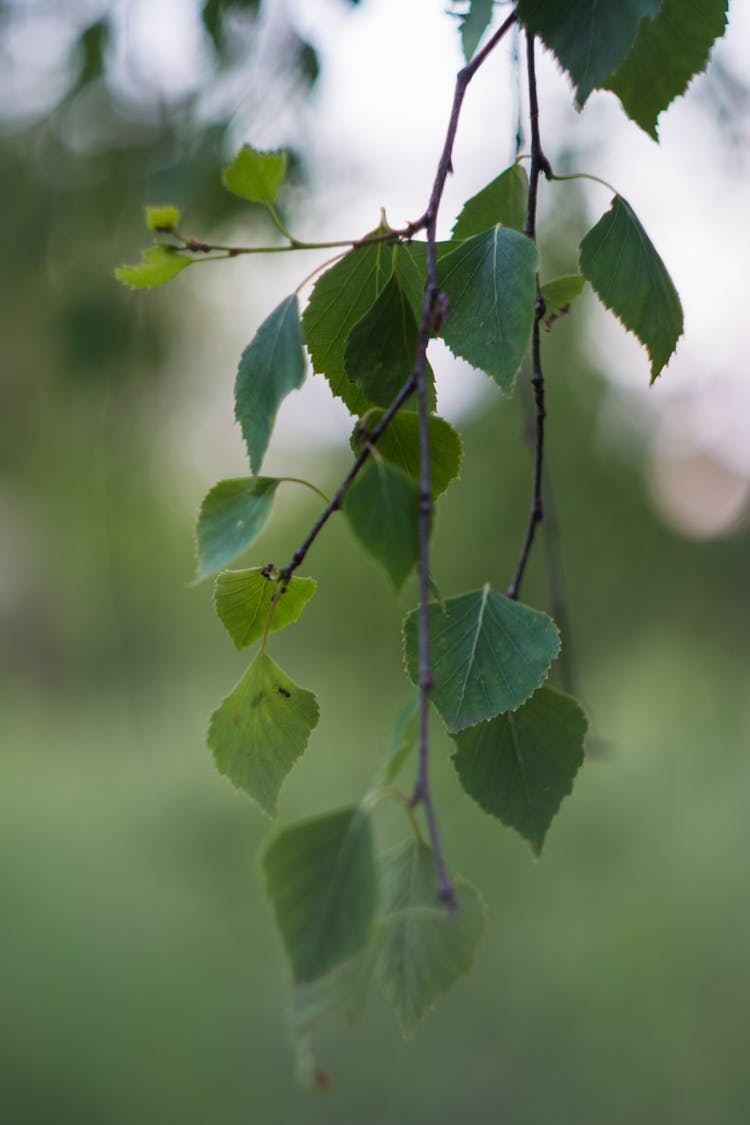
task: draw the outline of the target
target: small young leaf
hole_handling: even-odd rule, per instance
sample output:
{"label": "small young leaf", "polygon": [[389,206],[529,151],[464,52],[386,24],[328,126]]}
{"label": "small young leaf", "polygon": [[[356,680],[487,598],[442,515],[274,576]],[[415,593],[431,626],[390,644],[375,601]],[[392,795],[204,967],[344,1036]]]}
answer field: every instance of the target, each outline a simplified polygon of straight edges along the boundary
{"label": "small young leaf", "polygon": [[245,144],[230,163],[224,169],[222,178],[224,186],[232,193],[251,202],[269,204],[273,203],[286,172],[287,159],[285,151],[263,152]]}
{"label": "small young leaf", "polygon": [[262,530],[268,517],[279,480],[265,477],[245,477],[221,481],[212,488],[202,502],[196,529],[198,569],[195,581],[199,581],[222,569],[253,542]]}
{"label": "small young leaf", "polygon": [[146,223],[149,229],[159,232],[173,232],[179,223],[180,217],[180,212],[176,207],[167,205],[161,206],[154,206],[150,205],[145,208]]}
{"label": "small young leaf", "polygon": [[442,328],[442,335],[452,352],[492,377],[505,393],[509,393],[530,338],[535,308],[537,255],[533,241],[513,230],[496,225],[491,230],[463,241],[439,263],[439,284],[449,297],[450,307]]}
{"label": "small young leaf", "polygon": [[270,817],[275,815],[278,796],[284,780],[306,747],[311,732],[318,722],[319,712],[315,696],[292,681],[262,650],[256,656],[240,681],[211,717],[208,738],[219,772],[227,776],[235,786],[246,791]]}
{"label": "small young leaf", "polygon": [[419,488],[412,478],[376,453],[348,490],[344,503],[344,512],[354,533],[364,547],[387,571],[396,589],[400,588],[416,562],[418,555],[418,522]]}
{"label": "small young leaf", "polygon": [[461,17],[461,24],[460,31],[465,61],[469,62],[476,50],[480,41],[492,18],[493,8],[493,0],[471,0],[468,12]]}
{"label": "small young leaf", "polygon": [[520,833],[530,844],[536,854],[540,854],[546,833],[564,797],[571,792],[574,778],[583,760],[583,744],[587,728],[586,715],[575,700],[544,685],[517,711],[500,715],[489,721],[453,735],[457,745],[453,761],[463,788],[483,809]]}
{"label": "small young leaf", "polygon": [[392,785],[395,781],[402,767],[410,755],[416,750],[419,730],[419,696],[414,696],[402,709],[397,718],[393,733],[390,751],[382,769],[381,784],[385,786]]}
{"label": "small young leaf", "polygon": [[293,294],[280,303],[263,323],[241,357],[235,384],[235,416],[241,427],[247,448],[252,472],[259,473],[279,406],[285,397],[304,382],[305,366],[297,295]]}
{"label": "small young leaf", "polygon": [[149,288],[160,285],[172,279],[184,269],[192,263],[192,259],[178,253],[170,247],[159,244],[146,249],[142,253],[143,261],[137,264],[121,266],[114,271],[116,279],[133,289]]}
{"label": "small young leaf", "polygon": [[559,317],[567,314],[571,303],[581,292],[586,280],[579,274],[569,274],[555,278],[541,286],[541,296],[545,305],[544,322],[545,328],[549,331],[554,323]]}
{"label": "small young leaf", "polygon": [[622,62],[603,84],[619,97],[627,114],[643,129],[656,140],[658,115],[677,97],[684,93],[691,78],[705,69],[713,42],[724,34],[729,0],[703,0],[699,3],[686,3],[682,0],[663,0],[660,10],[651,18],[642,20],[634,44]]}
{"label": "small young leaf", "polygon": [[[402,409],[395,415],[377,443],[377,449],[380,454],[418,482],[420,478],[419,439],[419,417],[416,412]],[[461,439],[455,429],[445,419],[432,415],[428,421],[432,495],[437,498],[459,474],[462,453]],[[375,428],[384,412],[374,409],[367,413],[365,421],[367,429]],[[350,443],[357,453],[363,436],[360,423],[353,431]]]}
{"label": "small young leaf", "polygon": [[629,204],[617,194],[610,209],[586,235],[580,245],[579,263],[582,274],[590,282],[600,299],[646,347],[651,359],[651,383],[655,380],[670,358],[683,331],[683,313],[679,297],[665,266]]}
{"label": "small young leaf", "polygon": [[378,903],[378,879],[373,850],[373,835],[369,813],[357,805],[286,827],[272,838],[263,857],[267,893],[273,907],[278,928],[291,963],[294,982],[313,981],[336,969],[357,955],[368,944]]}
{"label": "small young leaf", "polygon": [[414,365],[418,339],[418,329],[414,315],[397,277],[394,272],[363,317],[353,326],[346,345],[344,359],[346,371],[349,378],[361,391],[368,401],[378,406],[387,407],[406,381]]}
{"label": "small young leaf", "polygon": [[499,224],[522,232],[525,220],[528,194],[528,176],[522,165],[514,163],[464,204],[452,231],[452,240],[462,240],[479,234]]}
{"label": "small young leaf", "polygon": [[432,851],[421,841],[412,839],[384,853],[381,860],[386,915],[382,942],[376,965],[377,976],[387,998],[394,1008],[404,1036],[412,1037],[421,1018],[434,1007],[439,997],[450,991],[461,978],[470,974],[486,923],[486,909],[476,890],[458,877],[453,884],[459,908],[455,913],[437,901],[434,857]]}
{"label": "small young leaf", "polygon": [[[577,89],[577,103],[582,106],[593,89],[601,84],[624,59],[634,40],[642,17],[653,15],[660,8],[661,0],[569,0],[563,4],[558,0],[519,0],[517,9],[519,19],[532,34],[538,35],[555,54],[562,67],[569,73]],[[643,80],[650,81],[650,75]]]}
{"label": "small young leaf", "polygon": [[[545,614],[498,594],[485,585],[483,589],[445,600],[445,613],[435,602],[429,605],[429,630],[433,685],[431,698],[450,732],[458,731],[520,706],[546,679],[551,662],[559,653],[560,641],[554,622]],[[418,684],[418,612],[413,610],[404,621],[404,641],[407,672],[414,683]]]}
{"label": "small young leaf", "polygon": [[[272,599],[279,589],[278,584],[266,574],[263,567],[236,571],[228,570],[219,574],[216,580],[214,599],[216,612],[239,650],[262,638],[268,620]],[[269,633],[279,630],[298,619],[306,605],[316,591],[317,583],[314,579],[293,576],[277,600],[268,627]]]}
{"label": "small young leaf", "polygon": [[362,414],[370,404],[363,393],[348,378],[345,361],[346,344],[352,329],[371,307],[391,276],[393,268],[393,249],[382,241],[358,246],[318,278],[302,317],[305,340],[315,372],[325,375],[334,394],[341,399],[353,414]]}

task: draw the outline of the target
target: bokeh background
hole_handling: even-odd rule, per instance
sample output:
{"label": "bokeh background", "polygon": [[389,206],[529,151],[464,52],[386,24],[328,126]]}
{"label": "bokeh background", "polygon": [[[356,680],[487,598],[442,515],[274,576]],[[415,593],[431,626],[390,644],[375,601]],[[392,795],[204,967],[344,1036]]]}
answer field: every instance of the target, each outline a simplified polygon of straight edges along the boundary
{"label": "bokeh background", "polygon": [[[434,780],[450,862],[486,894],[491,923],[473,978],[448,996],[407,1046],[376,993],[360,1026],[324,1025],[317,1046],[334,1088],[317,1100],[295,1089],[286,1030],[285,966],[260,887],[257,853],[270,828],[259,811],[217,774],[203,740],[208,716],[246,666],[213,616],[208,587],[191,588],[193,512],[215,479],[247,471],[230,401],[238,355],[265,315],[322,258],[247,260],[195,268],[161,291],[132,294],[113,283],[112,266],[139,258],[145,201],[182,205],[191,234],[247,240],[270,237],[262,216],[221,190],[218,168],[242,141],[291,148],[292,174],[282,206],[299,236],[357,236],[373,226],[382,204],[394,226],[421,212],[429,191],[460,56],[457,28],[439,0],[273,0],[199,4],[190,0],[6,0],[0,4],[0,339],[0,723],[2,747],[2,1119],[13,1125],[237,1125],[241,1122],[486,1122],[739,1123],[748,1120],[750,1023],[748,552],[750,444],[746,330],[750,251],[746,210],[750,106],[743,80],[750,21],[738,0],[711,69],[664,118],[659,149],[622,118],[611,95],[596,94],[582,116],[572,111],[569,86],[548,58],[540,63],[544,146],[556,169],[585,169],[615,182],[642,218],[682,291],[688,325],[675,360],[650,392],[645,355],[587,296],[545,341],[555,551],[536,550],[524,600],[549,607],[551,588],[564,591],[567,668],[592,720],[588,759],[537,863],[521,840],[472,805],[454,780],[447,739],[435,728]],[[399,619],[416,601],[413,585],[399,598],[337,520],[308,557],[320,591],[298,625],[273,639],[273,655],[321,701],[322,720],[282,794],[282,823],[359,797],[379,762],[409,688],[400,668]],[[465,437],[463,472],[442,503],[434,538],[436,578],[447,594],[510,578],[526,518],[530,469],[522,393],[505,402],[489,381],[435,349],[441,407]],[[518,95],[511,43],[471,86],[442,221],[446,234],[460,205],[513,158]],[[317,377],[285,404],[264,472],[306,476],[332,488],[347,464],[348,419]],[[542,263],[547,277],[573,268],[578,239],[609,205],[606,191],[574,184],[542,186]],[[315,498],[287,488],[252,561],[285,561],[317,513]],[[396,812],[384,812],[383,839],[401,831]]]}

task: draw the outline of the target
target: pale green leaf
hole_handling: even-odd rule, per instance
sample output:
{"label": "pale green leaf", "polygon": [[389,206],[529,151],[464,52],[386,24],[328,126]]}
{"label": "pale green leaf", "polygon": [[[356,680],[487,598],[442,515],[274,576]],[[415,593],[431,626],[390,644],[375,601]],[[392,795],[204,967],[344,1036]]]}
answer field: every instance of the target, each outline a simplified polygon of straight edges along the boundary
{"label": "pale green leaf", "polygon": [[537,257],[534,241],[515,231],[498,225],[488,231],[459,243],[454,251],[439,262],[438,281],[450,300],[449,311],[442,328],[442,335],[452,352],[491,376],[505,393],[509,393],[530,338],[535,308]]}
{"label": "pale green leaf", "polygon": [[491,21],[493,12],[493,0],[471,0],[468,12],[461,17],[460,31],[464,56],[467,62],[472,58],[486,29]]}
{"label": "pale green leaf", "polygon": [[618,317],[626,328],[635,334],[648,350],[651,360],[651,383],[655,380],[670,358],[683,331],[683,312],[678,294],[666,268],[631,207],[622,197],[616,195],[609,210],[581,241],[579,261],[581,272],[590,283],[604,305]]}
{"label": "pale green leaf", "polygon": [[587,729],[586,715],[575,700],[544,685],[517,711],[500,715],[489,721],[454,734],[457,747],[453,761],[463,788],[483,809],[520,833],[530,844],[536,855],[541,852],[546,833],[564,797],[571,792],[575,776],[583,760],[583,744]]}
{"label": "pale green leaf", "polygon": [[519,0],[517,8],[519,19],[532,34],[539,35],[570,75],[577,90],[577,102],[582,106],[593,89],[601,84],[623,60],[634,40],[642,17],[653,15],[659,8],[661,0],[530,0]]}
{"label": "pale green leaf", "polygon": [[198,568],[195,581],[199,581],[222,569],[255,540],[262,530],[267,520],[279,480],[265,477],[247,477],[224,480],[216,484],[204,498],[199,514],[196,530]]}
{"label": "pale green leaf", "polygon": [[145,217],[148,228],[157,232],[173,232],[179,223],[180,217],[180,212],[176,207],[168,205],[158,206],[150,205],[145,208]]}
{"label": "pale green leaf", "polygon": [[272,204],[286,173],[287,157],[284,151],[260,151],[245,143],[229,165],[224,168],[222,177],[224,186],[232,193],[251,202]]}
{"label": "pale green leaf", "polygon": [[705,69],[713,42],[724,34],[729,0],[703,0],[687,3],[683,0],[663,0],[660,9],[652,18],[642,20],[634,44],[620,65],[603,83],[619,97],[627,114],[656,140],[658,115],[677,97],[684,93],[691,78]]}
{"label": "pale green leaf", "polygon": [[347,491],[344,503],[344,513],[354,533],[362,545],[387,571],[395,587],[400,588],[416,562],[418,555],[418,522],[419,488],[412,478],[376,453]]}
{"label": "pale green leaf", "polygon": [[192,259],[178,253],[169,246],[159,244],[146,249],[142,253],[143,261],[137,264],[121,266],[114,271],[116,279],[133,289],[137,289],[155,287],[171,280],[192,263]]}
{"label": "pale green leaf", "polygon": [[546,329],[550,330],[555,321],[568,313],[572,302],[582,291],[586,280],[579,274],[567,274],[553,279],[541,286],[540,293],[545,306],[545,311],[543,321]]}
{"label": "pale green leaf", "polygon": [[499,224],[522,232],[525,221],[528,198],[528,176],[522,165],[514,163],[464,204],[452,231],[452,240],[462,240],[479,234]]}
{"label": "pale green leaf", "polygon": [[384,853],[381,860],[385,912],[384,932],[376,964],[377,978],[387,998],[394,1008],[404,1035],[410,1037],[425,1014],[433,1008],[440,997],[451,990],[460,979],[470,974],[486,924],[486,912],[483,902],[473,887],[459,878],[454,879],[453,886],[459,909],[455,912],[438,902],[433,852],[421,841],[412,839]]}
{"label": "pale green leaf", "polygon": [[371,934],[378,902],[378,880],[373,851],[373,837],[370,814],[358,806],[346,808],[287,827],[276,834],[267,846],[263,858],[267,893],[274,910],[276,922],[289,958],[295,983],[313,981],[336,969],[357,955],[367,944]]}
{"label": "pale green leaf", "polygon": [[393,269],[393,248],[382,241],[358,246],[318,278],[302,317],[305,340],[315,372],[325,375],[334,394],[341,399],[353,414],[362,414],[370,404],[364,394],[352,383],[347,374],[345,359],[346,346],[351,330],[371,307],[391,276]]}
{"label": "pale green leaf", "polygon": [[368,401],[382,407],[388,406],[404,385],[414,365],[418,340],[418,329],[414,315],[400,284],[398,277],[394,272],[363,317],[353,326],[346,345],[344,359],[347,377],[357,386]]}
{"label": "pale green leaf", "polygon": [[382,770],[380,784],[387,786],[393,784],[406,761],[417,748],[419,728],[419,696],[414,696],[402,709],[397,718],[394,728],[390,749]]}
{"label": "pale green leaf", "polygon": [[279,406],[285,397],[304,382],[305,366],[297,295],[293,294],[279,304],[266,319],[242,354],[235,383],[235,416],[241,427],[253,473],[259,472],[266,450]]}
{"label": "pale green leaf", "polygon": [[273,597],[280,589],[279,584],[268,573],[267,568],[254,568],[236,571],[228,570],[219,574],[216,580],[214,598],[216,612],[239,650],[262,638],[267,624],[269,633],[279,630],[296,620],[316,591],[317,585],[315,579],[293,576],[278,597],[269,620],[269,614]]}
{"label": "pale green leaf", "polygon": [[284,780],[306,747],[311,732],[318,722],[319,712],[315,696],[292,681],[264,652],[260,650],[238,684],[211,717],[208,738],[219,772],[227,776],[235,786],[246,791],[268,815],[275,816],[278,796]]}
{"label": "pale green leaf", "polygon": [[[418,412],[401,409],[393,418],[377,443],[377,452],[418,482],[420,478],[419,417]],[[432,494],[436,499],[459,474],[462,454],[461,440],[455,429],[443,419],[433,415],[428,420]],[[375,428],[384,412],[374,408],[366,414],[364,433],[360,422],[354,429],[351,440],[352,449],[358,451],[362,441],[366,439],[367,431]]]}
{"label": "pale green leaf", "polygon": [[[546,679],[551,662],[559,653],[560,639],[554,623],[547,615],[494,592],[487,585],[482,589],[445,600],[445,611],[435,603],[429,605],[429,633],[433,687],[431,698],[450,731],[458,731],[520,706]],[[405,657],[408,674],[414,683],[418,684],[418,612],[413,610],[404,622]]]}

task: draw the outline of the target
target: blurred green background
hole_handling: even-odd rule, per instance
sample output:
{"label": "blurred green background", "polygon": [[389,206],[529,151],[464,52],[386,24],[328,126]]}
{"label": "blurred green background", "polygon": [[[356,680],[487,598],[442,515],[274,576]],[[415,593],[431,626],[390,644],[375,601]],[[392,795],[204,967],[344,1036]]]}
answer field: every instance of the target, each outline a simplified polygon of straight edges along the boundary
{"label": "blurred green background", "polygon": [[[197,301],[180,286],[136,298],[110,281],[112,267],[142,246],[141,204],[166,198],[190,206],[197,230],[220,229],[239,209],[218,187],[217,168],[227,154],[228,112],[197,121],[194,96],[126,98],[106,73],[116,26],[90,4],[54,9],[70,40],[64,70],[44,112],[10,115],[0,134],[3,377],[0,386],[0,701],[2,728],[2,1117],[11,1125],[237,1125],[241,1122],[548,1122],[740,1123],[747,1120],[749,851],[748,534],[746,527],[698,543],[666,528],[649,501],[638,445],[613,448],[599,424],[607,387],[581,351],[586,304],[554,329],[554,379],[549,379],[549,453],[565,571],[573,674],[594,726],[589,757],[537,863],[521,840],[473,806],[455,783],[445,736],[435,726],[434,781],[449,860],[488,898],[491,925],[473,977],[442,1002],[408,1045],[377,994],[360,1025],[325,1024],[317,1043],[334,1088],[317,1100],[295,1090],[285,1024],[285,968],[260,885],[257,855],[269,824],[215,769],[203,740],[208,715],[246,666],[212,615],[208,588],[189,589],[192,512],[211,477],[210,463],[189,471],[166,437],[169,419],[189,443],[182,402],[196,391],[173,360]],[[274,639],[273,656],[321,701],[321,722],[282,796],[282,822],[358,798],[376,768],[409,687],[400,669],[399,621],[416,597],[410,585],[399,600],[336,519],[305,565],[320,587],[301,624]],[[526,518],[530,460],[519,402],[491,395],[463,425],[463,475],[444,499],[434,538],[436,575],[445,593],[508,582]],[[222,8],[252,37],[256,4],[207,4],[205,88],[242,66],[222,38]],[[315,498],[282,502],[260,547],[264,561],[287,559],[317,513]],[[301,35],[282,44],[277,75],[304,99],[319,62]],[[306,459],[306,472],[324,488],[334,486],[348,460],[343,449]],[[18,26],[35,5],[1,4],[0,43],[7,59],[18,49]],[[533,561],[524,600],[549,605],[543,551]],[[384,811],[384,840],[400,829],[397,812]],[[234,371],[221,374],[226,414]],[[304,182],[304,150],[295,175]]]}

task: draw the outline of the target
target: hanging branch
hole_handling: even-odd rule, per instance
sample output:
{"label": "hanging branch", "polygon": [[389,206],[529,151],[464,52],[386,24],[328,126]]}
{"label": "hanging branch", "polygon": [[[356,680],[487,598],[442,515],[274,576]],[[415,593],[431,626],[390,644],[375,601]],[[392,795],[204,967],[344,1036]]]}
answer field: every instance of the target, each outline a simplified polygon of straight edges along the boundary
{"label": "hanging branch", "polygon": [[425,376],[427,347],[431,336],[438,331],[449,310],[446,296],[440,291],[437,278],[436,230],[438,213],[448,175],[452,170],[452,154],[466,90],[474,75],[517,20],[515,9],[471,61],[458,72],[446,135],[428,205],[422,216],[393,235],[409,240],[422,229],[426,232],[426,275],[417,350],[414,365],[408,379],[377,425],[368,435],[368,440],[339,487],[286,567],[278,573],[280,595],[332,514],[340,509],[346,492],[365,464],[376,444],[406,400],[416,390],[418,399],[420,450],[420,474],[418,530],[419,546],[418,570],[420,593],[419,622],[419,679],[420,699],[418,773],[410,804],[412,808],[421,803],[424,807],[438,878],[438,898],[454,910],[458,908],[451,884],[440,838],[429,782],[429,705],[432,682],[430,661],[428,619],[430,585],[429,564],[429,540],[432,505],[428,423],[429,419]]}
{"label": "hanging branch", "polygon": [[[541,362],[541,322],[544,316],[545,308],[537,274],[535,312],[532,333],[532,370],[531,383],[533,387],[536,411],[535,424],[535,447],[531,507],[523,543],[515,574],[507,592],[508,598],[517,599],[538,526],[544,519],[543,494],[544,460],[544,423],[545,419],[544,380]],[[527,209],[523,233],[536,242],[536,217],[539,179],[542,171],[548,178],[551,174],[551,168],[541,146],[539,127],[539,111],[535,69],[534,46],[534,37],[527,32],[527,65],[529,96],[529,114],[531,138],[531,160]]]}

